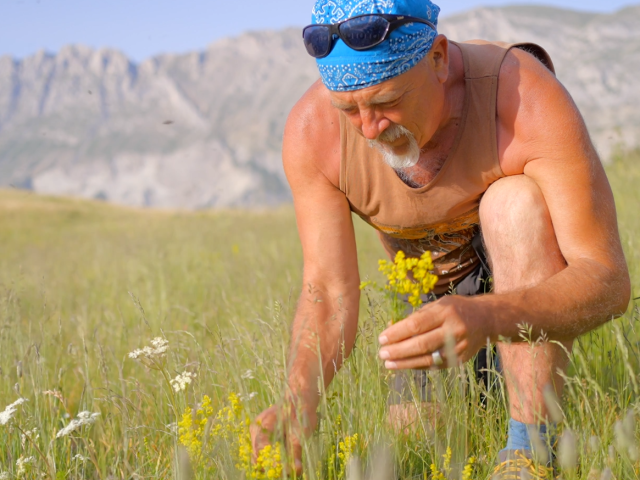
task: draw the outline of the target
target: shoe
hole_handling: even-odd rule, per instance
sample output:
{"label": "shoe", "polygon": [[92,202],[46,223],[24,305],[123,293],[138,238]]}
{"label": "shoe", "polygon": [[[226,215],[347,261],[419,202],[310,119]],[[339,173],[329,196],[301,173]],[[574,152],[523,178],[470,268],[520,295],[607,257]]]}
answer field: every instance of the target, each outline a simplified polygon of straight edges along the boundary
{"label": "shoe", "polygon": [[504,450],[499,453],[499,463],[495,468],[490,480],[551,480],[554,478],[553,473],[553,469],[544,465],[536,464],[532,457],[532,452],[529,450]]}

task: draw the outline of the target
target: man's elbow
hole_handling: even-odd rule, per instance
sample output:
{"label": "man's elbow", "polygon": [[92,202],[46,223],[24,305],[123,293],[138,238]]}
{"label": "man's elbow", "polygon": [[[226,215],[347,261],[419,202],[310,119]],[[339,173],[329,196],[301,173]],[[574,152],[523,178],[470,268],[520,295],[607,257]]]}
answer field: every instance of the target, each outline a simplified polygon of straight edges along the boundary
{"label": "man's elbow", "polygon": [[610,276],[608,297],[611,299],[611,311],[608,313],[609,319],[619,317],[625,313],[631,299],[631,283],[628,268],[625,261],[625,263],[611,270]]}

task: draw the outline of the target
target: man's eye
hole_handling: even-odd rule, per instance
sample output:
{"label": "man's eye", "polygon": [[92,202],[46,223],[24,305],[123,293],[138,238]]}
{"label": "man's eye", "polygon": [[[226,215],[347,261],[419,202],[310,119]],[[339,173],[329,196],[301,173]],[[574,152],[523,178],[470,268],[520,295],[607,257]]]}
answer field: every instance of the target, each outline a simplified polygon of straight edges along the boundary
{"label": "man's eye", "polygon": [[382,105],[385,108],[391,108],[396,106],[400,103],[400,99],[398,99],[391,102],[388,102]]}

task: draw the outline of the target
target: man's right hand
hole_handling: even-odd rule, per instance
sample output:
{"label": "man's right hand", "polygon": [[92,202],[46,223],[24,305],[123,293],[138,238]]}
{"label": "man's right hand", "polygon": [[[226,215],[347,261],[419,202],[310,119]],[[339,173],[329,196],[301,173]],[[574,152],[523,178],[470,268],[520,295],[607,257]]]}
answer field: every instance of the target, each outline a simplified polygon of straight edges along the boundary
{"label": "man's right hand", "polygon": [[[298,421],[295,409],[292,405],[286,406],[280,404],[272,406],[260,413],[250,427],[254,461],[258,456],[259,452],[267,445],[279,440],[273,435],[282,432],[284,436],[284,443],[288,453],[287,458],[293,461],[293,468],[299,477],[302,473],[302,462],[301,458],[302,452],[301,439],[313,431],[317,423],[317,415],[315,411],[303,413],[304,417],[302,422]],[[285,468],[291,468],[287,464]]]}

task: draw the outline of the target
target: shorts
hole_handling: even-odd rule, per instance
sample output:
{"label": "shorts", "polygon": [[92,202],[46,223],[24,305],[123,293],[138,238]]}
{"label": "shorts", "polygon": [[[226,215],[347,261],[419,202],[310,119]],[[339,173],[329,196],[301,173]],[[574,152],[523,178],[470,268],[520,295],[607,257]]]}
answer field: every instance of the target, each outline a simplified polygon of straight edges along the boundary
{"label": "shorts", "polygon": [[[432,401],[432,393],[427,380],[427,372],[423,370],[405,370],[394,372],[391,376],[389,383],[390,389],[389,404],[397,404],[416,401],[427,402]],[[454,286],[453,294],[471,296],[486,294],[491,291],[491,274],[485,249],[482,240],[481,234],[477,233],[472,240],[472,245],[477,254],[480,261],[477,267]],[[483,347],[476,356],[474,363],[475,376],[477,381],[483,383],[486,387],[489,383],[487,368],[491,359],[491,364],[497,366],[497,355],[492,347],[488,353],[486,347]],[[422,299],[426,304],[436,300],[447,294],[437,295],[431,293]],[[415,399],[414,391],[420,397]]]}

